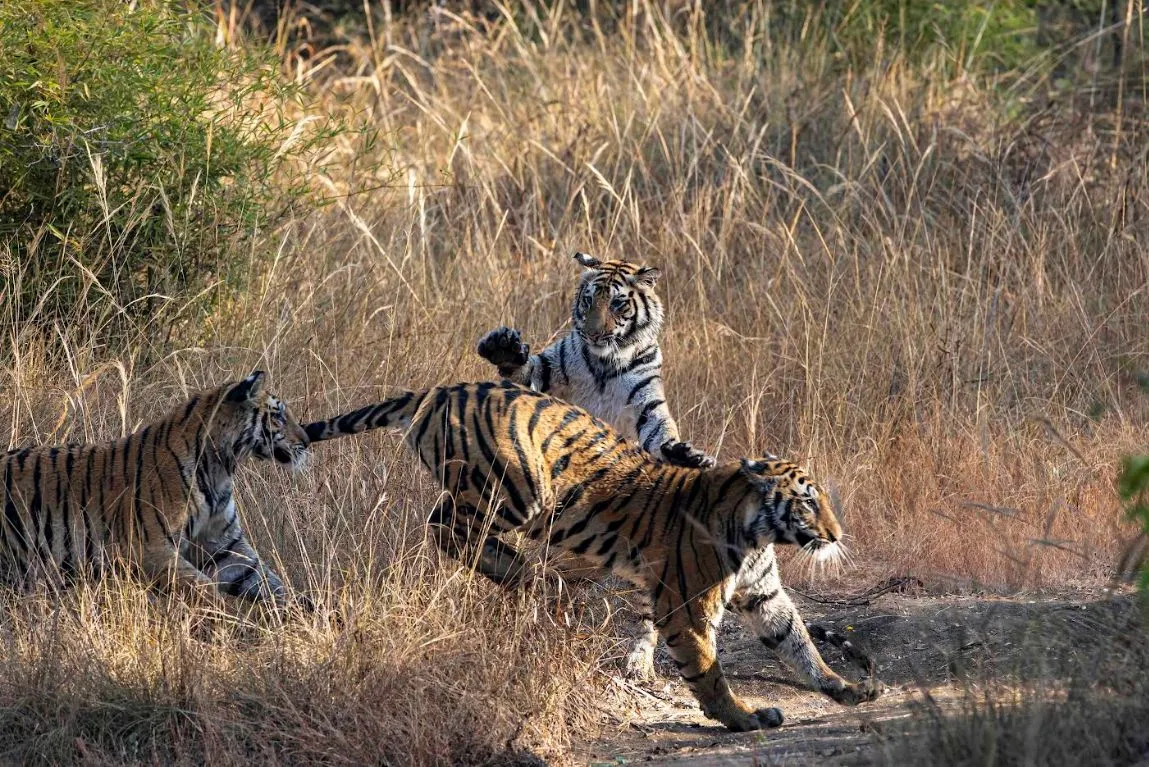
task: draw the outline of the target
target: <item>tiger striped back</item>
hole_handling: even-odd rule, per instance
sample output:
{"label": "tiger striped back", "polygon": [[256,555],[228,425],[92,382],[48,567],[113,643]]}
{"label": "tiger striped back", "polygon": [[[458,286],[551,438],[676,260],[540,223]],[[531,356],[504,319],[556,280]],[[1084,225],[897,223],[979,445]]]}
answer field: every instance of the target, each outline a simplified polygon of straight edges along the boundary
{"label": "tiger striped back", "polygon": [[437,545],[499,582],[516,583],[526,568],[519,554],[496,536],[514,530],[575,554],[638,584],[648,598],[648,613],[706,713],[736,730],[756,729],[781,723],[778,709],[751,710],[729,691],[715,653],[715,630],[728,603],[815,688],[846,704],[875,698],[876,687],[846,682],[824,664],[778,579],[773,542],[796,543],[815,556],[834,559],[839,555],[841,530],[825,496],[800,466],[774,459],[735,462],[704,470],[662,464],[603,422],[580,408],[509,383],[487,383],[451,385],[410,393],[305,427],[312,443],[387,426],[406,426],[408,445],[447,493],[429,516]]}
{"label": "tiger striped back", "polygon": [[308,437],[280,400],[266,390],[262,371],[249,377],[196,395],[166,416],[121,439],[104,443],[16,449],[1,458],[3,516],[0,522],[0,573],[10,585],[21,587],[44,581],[58,585],[78,575],[100,576],[111,562],[125,561],[152,578],[170,578],[218,603],[217,590],[225,595],[284,600],[283,582],[261,562],[239,524],[233,494],[233,478],[238,463],[250,456],[298,467],[306,459]]}

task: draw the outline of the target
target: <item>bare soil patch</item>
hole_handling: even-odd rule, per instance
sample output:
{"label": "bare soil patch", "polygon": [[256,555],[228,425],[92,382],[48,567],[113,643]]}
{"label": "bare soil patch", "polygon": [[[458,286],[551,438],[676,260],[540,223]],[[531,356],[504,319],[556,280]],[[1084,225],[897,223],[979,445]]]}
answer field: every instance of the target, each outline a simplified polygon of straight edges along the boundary
{"label": "bare soil patch", "polygon": [[[888,688],[878,701],[850,710],[804,687],[734,619],[724,623],[720,636],[720,657],[734,690],[758,704],[780,706],[787,718],[778,730],[755,733],[731,733],[703,716],[685,686],[673,678],[673,669],[660,649],[659,680],[634,695],[634,708],[614,714],[601,739],[581,745],[575,759],[592,764],[662,763],[667,764],[738,765],[868,764],[880,760],[886,744],[908,732],[928,695],[938,711],[957,710],[959,701],[982,681],[1045,680],[1056,686],[1058,677],[1099,650],[1097,638],[1136,625],[1137,611],[1130,597],[1098,590],[1012,597],[883,595],[869,605],[842,607],[797,598],[805,618],[847,635],[877,663],[877,675]],[[836,648],[824,643],[820,646],[829,664],[855,679],[860,672]]]}

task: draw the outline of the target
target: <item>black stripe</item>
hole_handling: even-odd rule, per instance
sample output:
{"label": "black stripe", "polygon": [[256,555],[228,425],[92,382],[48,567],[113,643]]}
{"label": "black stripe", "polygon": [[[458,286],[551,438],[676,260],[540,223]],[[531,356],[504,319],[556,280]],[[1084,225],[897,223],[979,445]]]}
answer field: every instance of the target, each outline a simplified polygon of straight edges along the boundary
{"label": "black stripe", "polygon": [[[150,432],[150,426],[145,428],[135,439],[138,445],[135,466],[133,501],[133,507],[138,527],[143,535],[143,541],[148,542],[150,538],[147,532],[144,522],[142,496],[142,481],[144,461],[143,462],[144,444]],[[127,461],[130,449],[125,451],[125,475],[127,470]]]}
{"label": "black stripe", "polygon": [[82,507],[87,507],[91,496],[91,486],[94,469],[94,462],[96,451],[93,447],[85,448],[87,454],[85,464],[83,490],[80,501]]}
{"label": "black stripe", "polygon": [[529,436],[533,438],[539,420],[543,411],[547,409],[551,403],[548,399],[540,397],[537,400],[530,418],[528,422],[527,431]]}
{"label": "black stripe", "polygon": [[538,366],[540,371],[539,380],[539,391],[544,393],[550,391],[552,371],[552,363],[544,356],[541,355],[537,357],[538,361]]}
{"label": "black stripe", "polygon": [[[605,528],[606,533],[612,533],[616,532],[628,521],[628,517],[624,515],[612,520]],[[621,507],[623,504],[620,504],[620,509]]]}
{"label": "black stripe", "polygon": [[566,358],[566,346],[568,339],[572,338],[572,335],[568,333],[559,343],[559,357],[560,371],[564,379],[564,383],[569,384],[570,378],[568,372]]}
{"label": "black stripe", "polygon": [[[514,482],[507,482],[506,468],[492,451],[489,458],[491,469],[495,476],[499,480],[502,491],[521,516],[525,517],[527,509],[519,489]],[[492,412],[492,404],[496,400],[490,399],[484,402],[484,415],[487,426],[491,435],[496,433]]]}
{"label": "black stripe", "polygon": [[561,498],[556,506],[560,509],[566,509],[574,506],[578,503],[585,491],[585,484],[580,483],[567,492],[562,499]]}
{"label": "black stripe", "polygon": [[466,418],[467,406],[469,402],[469,395],[464,387],[458,387],[456,390],[456,403],[458,423],[453,436],[457,436],[464,463],[470,463],[469,446],[469,442],[466,431]]}
{"label": "black stripe", "polygon": [[545,453],[548,451],[551,441],[563,431],[568,426],[575,421],[582,417],[584,411],[579,410],[575,408],[571,408],[565,412],[558,425],[548,435],[541,444],[540,449]]}
{"label": "black stripe", "polygon": [[603,542],[596,552],[596,556],[603,556],[613,548],[618,539],[618,535],[613,535],[604,537]]}
{"label": "black stripe", "polygon": [[642,380],[633,387],[627,397],[626,404],[630,404],[641,390],[656,380],[660,380],[661,376],[656,374],[647,377]]}
{"label": "black stripe", "polygon": [[650,304],[647,295],[643,292],[638,292],[638,299],[642,302],[646,318],[646,322],[642,323],[644,328],[649,324],[650,318],[654,315],[650,308]]}
{"label": "black stripe", "polygon": [[596,539],[593,535],[586,538],[574,547],[569,550],[573,553],[580,556],[585,554]]}
{"label": "black stripe", "polygon": [[[44,565],[51,561],[50,546],[51,533],[49,521],[46,517],[51,513],[42,515],[43,509],[41,462],[44,457],[43,453],[36,453],[34,457],[33,472],[33,496],[28,511],[30,526],[35,535],[34,543]],[[44,549],[40,546],[46,538],[48,542],[48,555],[44,557]]]}
{"label": "black stripe", "polygon": [[[586,430],[582,429],[565,439],[562,444],[562,449],[569,449],[574,443],[580,439],[586,434]],[[592,436],[591,441],[592,443],[605,437],[605,432],[599,431],[596,435]]]}
{"label": "black stripe", "polygon": [[780,592],[780,588],[776,588],[766,593],[753,594],[751,597],[740,604],[738,610],[745,612],[752,612],[756,611],[765,603],[771,601],[777,597]]}
{"label": "black stripe", "polygon": [[528,464],[528,458],[519,437],[517,422],[518,409],[512,408],[509,421],[509,435],[519,463],[519,467],[528,492],[533,499],[538,499],[539,496],[531,468]]}
{"label": "black stripe", "polygon": [[552,480],[556,479],[561,474],[568,468],[571,455],[568,453],[563,455],[552,464],[550,474]]}
{"label": "black stripe", "polygon": [[[655,399],[647,403],[642,410],[636,424],[636,432],[641,434],[643,429],[650,417],[651,412],[660,406],[665,404],[665,400],[659,399]],[[648,447],[644,442],[644,447]]]}
{"label": "black stripe", "polygon": [[[675,546],[680,594],[690,622],[695,620],[693,605],[695,595],[689,592],[686,576],[686,564],[683,560],[684,552],[683,540],[686,536],[689,525],[683,523],[679,528],[677,541]],[[696,557],[694,563],[699,562]]]}
{"label": "black stripe", "polygon": [[421,451],[421,447],[424,436],[430,425],[433,418],[437,416],[439,412],[448,399],[449,393],[447,389],[441,387],[436,394],[435,400],[430,410],[424,412],[422,416],[422,420],[417,433],[412,443],[418,451]]}
{"label": "black stripe", "polygon": [[768,648],[774,650],[778,648],[789,636],[793,630],[794,614],[792,610],[787,617],[786,624],[782,630],[769,637],[764,636],[760,636],[760,641]]}
{"label": "black stripe", "polygon": [[187,402],[180,421],[181,425],[187,422],[196,406],[199,404],[199,397],[195,396]]}
{"label": "black stripe", "polygon": [[583,343],[578,347],[585,366],[592,376],[600,394],[604,393],[606,382],[603,373],[592,358],[587,344]]}
{"label": "black stripe", "polygon": [[661,487],[667,476],[670,476],[668,472],[659,472],[655,478],[654,484],[648,489],[646,501],[638,514],[626,515],[634,518],[634,523],[627,536],[630,540],[635,540],[638,529],[644,520],[649,522],[644,540],[640,545],[645,546],[649,542],[654,523],[653,519],[649,512],[654,503],[662,497]]}

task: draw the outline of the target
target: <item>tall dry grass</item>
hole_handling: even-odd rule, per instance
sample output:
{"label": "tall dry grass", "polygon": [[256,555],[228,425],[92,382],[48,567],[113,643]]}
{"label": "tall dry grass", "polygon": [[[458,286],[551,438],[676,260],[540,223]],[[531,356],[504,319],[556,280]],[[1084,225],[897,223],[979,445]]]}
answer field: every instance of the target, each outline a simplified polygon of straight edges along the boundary
{"label": "tall dry grass", "polygon": [[[1004,83],[882,51],[868,64],[846,66],[818,23],[782,24],[770,3],[746,3],[722,22],[638,1],[617,14],[582,15],[562,1],[483,22],[442,11],[391,18],[340,45],[308,53],[285,49],[286,68],[318,97],[318,110],[381,128],[383,140],[369,147],[350,134],[332,142],[323,164],[341,171],[321,181],[332,203],[267,234],[275,258],[252,262],[247,290],[185,329],[183,342],[108,354],[97,327],[32,327],[7,323],[3,426],[12,444],[115,437],[197,388],[261,367],[302,416],[322,417],[408,387],[491,376],[472,349],[483,329],[513,323],[539,348],[566,322],[575,248],[662,267],[668,395],[685,436],[728,459],[767,450],[801,458],[840,493],[858,567],[838,587],[898,571],[937,585],[999,589],[1099,584],[1126,533],[1113,487],[1115,457],[1143,443],[1148,409],[1136,381],[1149,370],[1145,210],[1148,179],[1132,118],[1116,136],[1109,112],[1066,99],[1043,110],[1042,73]],[[293,479],[261,466],[244,470],[240,508],[261,550],[348,622],[305,621],[280,629],[245,627],[205,643],[189,635],[187,621],[127,586],[72,593],[65,602],[21,601],[4,614],[0,682],[0,755],[46,761],[432,763],[560,756],[593,722],[602,669],[621,651],[597,594],[571,609],[532,594],[509,597],[432,555],[419,525],[436,492],[392,434],[318,447],[310,473]],[[1019,116],[1000,119],[1004,89]]]}

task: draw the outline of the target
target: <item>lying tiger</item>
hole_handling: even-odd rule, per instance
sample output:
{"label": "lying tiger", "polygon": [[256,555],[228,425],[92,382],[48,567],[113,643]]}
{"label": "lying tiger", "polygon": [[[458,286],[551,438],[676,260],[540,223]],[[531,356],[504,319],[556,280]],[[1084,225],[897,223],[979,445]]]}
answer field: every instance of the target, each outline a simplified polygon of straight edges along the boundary
{"label": "lying tiger", "polygon": [[282,402],[265,387],[265,374],[257,371],[247,378],[197,394],[168,414],[126,437],[105,443],[15,449],[0,458],[2,517],[0,521],[0,578],[12,587],[25,588],[39,582],[61,584],[80,575],[99,577],[116,562],[126,562],[148,578],[167,581],[223,610],[235,598],[285,605],[288,595],[281,578],[264,563],[249,542],[237,515],[233,486],[237,464],[251,456],[298,468],[307,457],[308,438]]}
{"label": "lying tiger", "polygon": [[725,464],[709,469],[684,468],[659,462],[585,410],[507,382],[450,385],[405,394],[305,427],[311,443],[383,427],[408,427],[408,445],[448,493],[429,515],[434,540],[446,553],[469,563],[496,582],[514,584],[528,568],[522,557],[496,535],[513,529],[580,556],[635,583],[645,591],[647,615],[666,642],[673,659],[706,715],[739,732],[778,726],[784,717],[778,708],[751,709],[730,690],[716,655],[716,632],[727,604],[811,687],[848,706],[876,698],[879,690],[873,680],[853,684],[826,666],[780,581],[773,548],[775,542],[798,544],[821,559],[841,555],[841,530],[824,494],[799,466],[771,457]]}

